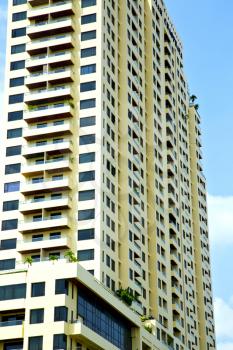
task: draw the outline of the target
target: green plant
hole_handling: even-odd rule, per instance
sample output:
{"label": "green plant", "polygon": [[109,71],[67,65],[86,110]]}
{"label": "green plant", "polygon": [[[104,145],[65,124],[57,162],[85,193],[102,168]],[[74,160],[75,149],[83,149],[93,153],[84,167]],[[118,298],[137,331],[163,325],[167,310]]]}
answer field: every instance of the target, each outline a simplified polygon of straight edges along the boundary
{"label": "green plant", "polygon": [[55,255],[50,255],[49,257],[49,261],[52,261],[53,262],[58,260],[58,257]]}
{"label": "green plant", "polygon": [[28,264],[28,267],[32,265],[33,260],[31,256],[29,256],[25,258],[24,263],[24,264]]}
{"label": "green plant", "polygon": [[116,291],[116,295],[123,301],[128,305],[131,306],[133,301],[137,299],[135,297],[132,293],[129,288],[129,287],[125,289],[124,289],[121,287],[120,289]]}
{"label": "green plant", "polygon": [[150,319],[149,318],[149,317],[145,315],[141,316],[141,321],[144,322]]}
{"label": "green plant", "polygon": [[67,251],[64,255],[64,257],[68,259],[69,262],[78,262],[78,260],[75,255],[72,251]]}
{"label": "green plant", "polygon": [[146,330],[150,333],[152,333],[152,326],[150,325],[144,325],[145,330]]}

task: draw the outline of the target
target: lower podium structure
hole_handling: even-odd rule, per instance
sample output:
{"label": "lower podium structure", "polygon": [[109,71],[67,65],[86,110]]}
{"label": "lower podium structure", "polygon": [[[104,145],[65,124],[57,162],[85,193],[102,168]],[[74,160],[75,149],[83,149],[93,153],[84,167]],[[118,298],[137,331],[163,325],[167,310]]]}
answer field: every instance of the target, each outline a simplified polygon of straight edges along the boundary
{"label": "lower podium structure", "polygon": [[77,263],[69,263],[66,259],[52,262],[48,261],[26,265],[19,265],[16,269],[0,275],[0,350],[94,350],[98,349],[109,350],[155,350],[176,349],[180,344],[168,334],[165,328],[155,320],[144,317],[143,319],[124,302],[105,287],[88,272]]}

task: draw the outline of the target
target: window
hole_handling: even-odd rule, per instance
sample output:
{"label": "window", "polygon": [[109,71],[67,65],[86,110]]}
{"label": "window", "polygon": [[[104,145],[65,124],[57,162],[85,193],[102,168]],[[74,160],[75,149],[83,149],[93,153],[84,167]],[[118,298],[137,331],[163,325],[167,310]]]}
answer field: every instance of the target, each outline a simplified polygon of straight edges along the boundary
{"label": "window", "polygon": [[95,161],[95,153],[93,152],[89,152],[91,153],[84,153],[79,155],[79,162],[80,164],[87,163],[91,163]]}
{"label": "window", "polygon": [[37,297],[44,296],[45,294],[45,282],[35,282],[37,283],[32,283],[31,286],[31,297]]}
{"label": "window", "polygon": [[86,135],[80,136],[79,140],[79,144],[82,145],[92,144],[95,143],[95,134],[88,134],[90,135]]}
{"label": "window", "polygon": [[86,220],[90,220],[95,218],[95,210],[93,209],[88,209],[84,210],[79,210],[78,213],[78,220],[82,221]]}
{"label": "window", "polygon": [[95,199],[95,190],[87,190],[85,191],[79,191],[78,196],[79,201],[83,201]]}
{"label": "window", "polygon": [[81,66],[81,75],[90,74],[95,73],[96,71],[96,64],[89,64],[91,65],[87,65]]}
{"label": "window", "polygon": [[96,106],[96,100],[94,97],[93,99],[89,99],[81,100],[80,103],[80,107],[81,111],[83,109],[95,108]]}
{"label": "window", "polygon": [[23,102],[24,98],[24,94],[13,94],[15,95],[10,95],[9,98],[9,104],[12,104],[19,103]]}
{"label": "window", "polygon": [[27,2],[27,0],[13,0],[13,6],[24,4],[28,3]]}
{"label": "window", "polygon": [[17,45],[12,45],[11,48],[11,54],[14,54],[21,53],[25,52],[26,46],[25,44],[19,44]]}
{"label": "window", "polygon": [[94,228],[89,228],[91,229],[84,229],[78,230],[78,239],[79,241],[84,240],[94,239],[95,237],[95,233]]}
{"label": "window", "polygon": [[84,58],[94,56],[96,55],[96,47],[91,47],[89,48],[81,49],[81,58]]}
{"label": "window", "polygon": [[96,82],[94,81],[92,81],[90,82],[81,83],[80,86],[80,92],[84,92],[89,91],[96,90]]}
{"label": "window", "polygon": [[22,128],[14,128],[16,129],[11,129],[7,130],[7,137],[8,139],[20,137],[22,136]]}
{"label": "window", "polygon": [[19,120],[23,119],[23,111],[17,111],[13,112],[9,112],[8,115],[8,121],[12,121]]}
{"label": "window", "polygon": [[6,157],[18,155],[22,154],[21,153],[21,147],[19,144],[18,146],[14,146],[8,147],[6,149]]}
{"label": "window", "polygon": [[21,12],[13,13],[12,17],[12,21],[14,22],[16,21],[25,20],[27,17],[27,13],[28,12],[25,11]]}
{"label": "window", "polygon": [[16,244],[17,240],[15,239],[4,239],[6,240],[1,240],[1,247],[0,249],[3,250],[7,250],[14,249],[16,248]]}
{"label": "window", "polygon": [[83,8],[96,5],[96,0],[82,0],[81,3],[81,7]]}
{"label": "window", "polygon": [[18,299],[25,298],[26,296],[26,284],[24,283],[22,284],[8,285],[4,286],[0,286],[0,299],[1,301],[6,300]]}
{"label": "window", "polygon": [[44,321],[44,309],[42,308],[40,309],[36,309],[30,310],[30,324],[43,323]]}
{"label": "window", "polygon": [[96,117],[94,116],[89,116],[91,117],[80,118],[80,127],[85,127],[92,126],[96,124]]}
{"label": "window", "polygon": [[28,350],[43,350],[43,336],[32,336],[34,337],[29,337],[28,348]]}
{"label": "window", "polygon": [[12,38],[14,38],[24,36],[26,35],[26,28],[24,27],[20,28],[14,29],[12,31]]}
{"label": "window", "polygon": [[64,279],[57,279],[55,282],[55,294],[64,294],[68,295],[68,280]]}
{"label": "window", "polygon": [[54,334],[53,339],[53,350],[66,350],[67,348],[67,336],[64,334]]}
{"label": "window", "polygon": [[2,223],[2,231],[11,230],[17,229],[18,225],[18,219],[11,219],[7,220],[3,220]]}
{"label": "window", "polygon": [[96,30],[93,30],[91,31],[82,32],[81,34],[81,41],[91,40],[96,38]]}
{"label": "window", "polygon": [[83,182],[96,180],[95,179],[95,171],[88,171],[84,172],[80,172],[79,175],[79,182]]}
{"label": "window", "polygon": [[5,174],[12,174],[19,173],[21,168],[21,164],[20,163],[16,163],[14,164],[9,164],[5,166]]}
{"label": "window", "polygon": [[20,187],[20,182],[16,181],[18,182],[14,182],[6,183],[4,185],[4,193],[13,192],[19,191]]}
{"label": "window", "polygon": [[11,62],[10,67],[11,72],[13,70],[24,69],[25,67],[25,60],[21,60],[19,61]]}
{"label": "window", "polygon": [[68,314],[68,308],[64,306],[59,306],[54,308],[54,321],[63,321],[67,322]]}
{"label": "window", "polygon": [[18,210],[19,201],[17,200],[13,200],[9,201],[4,201],[3,204],[3,212],[8,211]]}
{"label": "window", "polygon": [[79,261],[94,260],[94,249],[88,249],[86,250],[79,250],[78,253],[78,259]]}
{"label": "window", "polygon": [[15,87],[19,86],[24,85],[24,77],[17,77],[19,78],[14,78],[10,79],[10,87]]}
{"label": "window", "polygon": [[85,15],[81,16],[81,24],[84,25],[82,24],[87,24],[96,22],[96,13],[92,13],[94,14]]}
{"label": "window", "polygon": [[3,259],[5,260],[0,260],[0,271],[5,270],[10,270],[15,268],[15,259]]}
{"label": "window", "polygon": [[50,237],[51,241],[53,239],[60,239],[61,237],[61,232],[52,232],[54,233],[50,233]]}

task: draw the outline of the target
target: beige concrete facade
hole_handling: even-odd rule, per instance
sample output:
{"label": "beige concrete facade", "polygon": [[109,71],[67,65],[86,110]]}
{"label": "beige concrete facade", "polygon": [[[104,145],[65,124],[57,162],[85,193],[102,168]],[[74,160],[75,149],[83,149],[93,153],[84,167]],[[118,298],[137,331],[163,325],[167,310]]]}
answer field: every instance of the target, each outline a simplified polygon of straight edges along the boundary
{"label": "beige concrete facade", "polygon": [[[215,339],[209,251],[205,180],[201,162],[200,117],[190,101],[187,82],[184,75],[182,45],[162,0],[124,1],[81,0],[13,0],[9,2],[8,21],[6,81],[4,114],[1,121],[1,185],[0,189],[1,217],[0,286],[26,283],[28,292],[29,285],[43,279],[49,291],[41,300],[41,308],[45,310],[43,323],[30,324],[30,310],[36,307],[37,300],[31,300],[28,294],[20,300],[6,301],[0,308],[0,322],[8,327],[0,328],[0,341],[4,350],[9,339],[23,339],[23,349],[33,350],[27,339],[34,336],[43,336],[43,350],[60,349],[52,343],[54,334],[66,334],[67,349],[89,349],[112,349],[119,348],[86,325],[83,320],[77,318],[78,283],[86,286],[96,294],[95,285],[99,281],[101,304],[110,304],[123,315],[132,338],[132,350],[146,349],[205,350],[215,349]],[[58,278],[67,280],[75,285],[72,296],[59,296],[60,305],[67,307],[69,318],[62,323],[53,321],[54,299],[54,283]],[[135,299],[130,309],[116,299],[110,303],[108,296],[121,288],[128,289]],[[67,250],[78,256],[79,263],[68,263],[64,261]],[[15,312],[19,324],[11,325],[5,324]],[[32,259],[32,265],[26,269],[25,260]],[[145,316],[143,325],[138,315]],[[153,333],[144,330],[145,326]]]}

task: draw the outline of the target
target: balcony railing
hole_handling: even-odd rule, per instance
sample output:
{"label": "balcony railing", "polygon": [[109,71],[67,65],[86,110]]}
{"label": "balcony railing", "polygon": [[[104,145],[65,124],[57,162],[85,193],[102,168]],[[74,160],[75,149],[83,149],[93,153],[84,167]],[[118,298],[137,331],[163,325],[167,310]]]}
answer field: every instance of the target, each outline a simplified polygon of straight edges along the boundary
{"label": "balcony railing", "polygon": [[22,320],[8,320],[10,321],[6,321],[0,322],[0,327],[7,327],[11,326],[22,325],[24,321]]}

